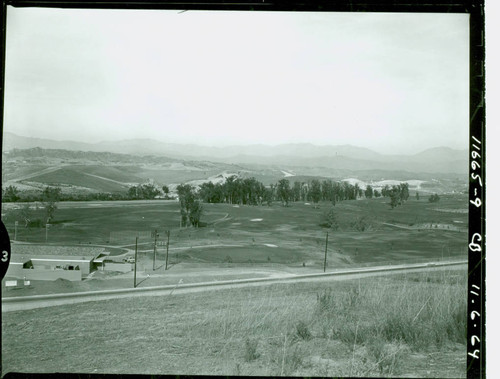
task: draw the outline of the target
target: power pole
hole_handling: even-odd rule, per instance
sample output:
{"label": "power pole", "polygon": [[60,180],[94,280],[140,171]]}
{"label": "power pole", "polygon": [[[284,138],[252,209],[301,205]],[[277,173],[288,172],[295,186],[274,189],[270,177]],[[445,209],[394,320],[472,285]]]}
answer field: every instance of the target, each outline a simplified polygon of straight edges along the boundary
{"label": "power pole", "polygon": [[326,268],[327,256],[328,238],[328,233],[327,231],[326,238],[325,252],[324,263],[324,272],[326,272]]}
{"label": "power pole", "polygon": [[18,221],[15,221],[15,231],[14,240],[17,240],[17,233]]}
{"label": "power pole", "polygon": [[48,241],[48,227],[51,225],[47,223],[46,223],[46,244]]}
{"label": "power pole", "polygon": [[154,239],[154,248],[153,265],[153,272],[155,269],[156,252],[157,239],[158,233],[157,235],[157,230],[155,230]]}
{"label": "power pole", "polygon": [[168,230],[167,233],[167,240],[166,257],[165,270],[167,270],[168,262],[168,256],[169,246],[170,230]]}
{"label": "power pole", "polygon": [[136,281],[137,263],[137,253],[138,237],[136,237],[135,246],[135,252],[134,269],[134,288],[136,288]]}

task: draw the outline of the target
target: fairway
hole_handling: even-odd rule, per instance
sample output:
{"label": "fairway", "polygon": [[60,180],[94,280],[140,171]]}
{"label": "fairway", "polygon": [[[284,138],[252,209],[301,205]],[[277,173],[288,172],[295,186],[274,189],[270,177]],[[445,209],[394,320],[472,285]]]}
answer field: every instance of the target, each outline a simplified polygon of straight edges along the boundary
{"label": "fairway", "polygon": [[[18,242],[45,243],[57,245],[91,245],[108,246],[114,254],[121,254],[134,248],[136,235],[139,243],[139,251],[152,253],[154,239],[151,233],[156,229],[158,233],[158,251],[160,255],[165,253],[167,230],[170,230],[170,245],[172,258],[175,262],[212,263],[277,263],[295,266],[302,265],[322,267],[328,231],[328,267],[342,267],[356,264],[400,262],[409,262],[420,259],[435,259],[464,257],[466,252],[467,208],[467,199],[465,195],[444,195],[437,205],[424,200],[409,199],[403,206],[391,209],[386,198],[343,201],[334,207],[325,201],[316,205],[300,202],[292,203],[288,208],[276,203],[271,206],[261,206],[218,204],[204,204],[201,228],[179,228],[180,210],[176,201],[131,201],[123,202],[61,203],[49,228],[24,228],[20,222],[15,233],[14,226],[16,210],[9,209],[4,220],[9,232]],[[331,208],[334,210],[338,226],[337,230],[320,227],[323,214]],[[33,211],[42,219],[44,209]]]}

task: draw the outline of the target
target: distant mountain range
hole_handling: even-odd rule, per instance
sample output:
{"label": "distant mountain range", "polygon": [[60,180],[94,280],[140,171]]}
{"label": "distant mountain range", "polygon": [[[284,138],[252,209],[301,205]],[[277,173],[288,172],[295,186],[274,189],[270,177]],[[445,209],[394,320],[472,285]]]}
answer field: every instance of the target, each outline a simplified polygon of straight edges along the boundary
{"label": "distant mountain range", "polygon": [[5,132],[3,143],[3,151],[7,152],[16,149],[27,149],[37,147],[48,149],[61,149],[75,151],[104,152],[128,154],[143,156],[150,155],[189,160],[198,160],[218,162],[229,164],[264,165],[277,165],[285,167],[323,167],[331,169],[362,170],[381,170],[455,174],[468,175],[468,153],[466,149],[458,150],[447,147],[438,147],[429,149],[414,155],[387,155],[378,153],[366,148],[348,145],[328,146],[318,146],[308,143],[284,144],[273,146],[260,144],[256,145],[216,147],[182,144],[166,143],[150,139],[139,139],[115,141],[107,141],[96,143],[86,143],[75,141],[58,141],[47,139],[24,137],[11,133]]}

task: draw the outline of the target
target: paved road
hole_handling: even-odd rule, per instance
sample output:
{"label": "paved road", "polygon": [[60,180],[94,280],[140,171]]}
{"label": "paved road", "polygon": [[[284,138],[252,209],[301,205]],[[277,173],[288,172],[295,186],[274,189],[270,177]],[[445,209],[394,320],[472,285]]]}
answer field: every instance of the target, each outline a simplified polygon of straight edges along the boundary
{"label": "paved road", "polygon": [[439,262],[433,263],[375,267],[337,271],[328,273],[301,275],[291,275],[277,278],[248,279],[202,283],[182,284],[152,287],[147,287],[131,289],[123,289],[47,295],[2,298],[2,312],[25,310],[45,307],[93,301],[98,301],[137,296],[168,296],[196,292],[245,287],[268,285],[278,283],[289,283],[319,281],[350,280],[372,276],[408,272],[416,272],[446,269],[452,267],[466,267],[468,261],[458,261],[454,262]]}

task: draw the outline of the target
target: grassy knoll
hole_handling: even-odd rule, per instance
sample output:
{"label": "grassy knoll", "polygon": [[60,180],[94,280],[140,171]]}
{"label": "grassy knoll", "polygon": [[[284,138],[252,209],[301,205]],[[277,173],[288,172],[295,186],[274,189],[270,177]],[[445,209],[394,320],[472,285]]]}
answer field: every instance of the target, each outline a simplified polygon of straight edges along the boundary
{"label": "grassy knoll", "polygon": [[47,372],[97,372],[240,375],[347,376],[465,377],[466,351],[466,270],[453,269],[436,272],[402,274],[346,281],[284,284],[155,297],[133,298],[71,305],[2,314],[2,358],[4,371]]}

